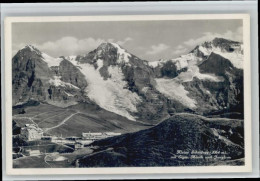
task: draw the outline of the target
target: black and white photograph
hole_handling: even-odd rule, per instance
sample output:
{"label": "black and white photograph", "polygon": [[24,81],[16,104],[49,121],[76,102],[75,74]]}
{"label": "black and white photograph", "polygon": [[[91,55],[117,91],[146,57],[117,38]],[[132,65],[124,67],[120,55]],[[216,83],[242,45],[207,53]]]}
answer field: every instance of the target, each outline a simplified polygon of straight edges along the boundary
{"label": "black and white photograph", "polygon": [[111,168],[115,169],[134,168],[137,172],[141,168],[162,170],[167,168],[167,172],[184,172],[180,169],[201,169],[200,172],[225,172],[230,171],[237,172],[250,171],[251,156],[250,151],[251,140],[250,99],[250,78],[249,16],[245,14],[233,15],[192,15],[131,16],[99,17],[36,17],[32,18],[24,17],[6,19],[7,25],[6,29],[9,34],[4,38],[8,46],[6,70],[8,79],[6,90],[11,95],[7,102],[10,109],[10,120],[7,120],[7,152],[10,156],[9,167],[15,172],[36,170],[34,174],[63,168],[66,173],[80,169],[85,173],[90,169],[102,169]]}

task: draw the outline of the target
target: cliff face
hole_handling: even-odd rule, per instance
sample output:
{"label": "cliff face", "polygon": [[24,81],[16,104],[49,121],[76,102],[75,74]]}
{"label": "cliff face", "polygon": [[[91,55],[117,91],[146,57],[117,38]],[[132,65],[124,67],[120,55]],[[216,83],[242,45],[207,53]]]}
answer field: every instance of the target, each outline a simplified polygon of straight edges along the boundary
{"label": "cliff face", "polygon": [[61,76],[61,81],[70,83],[71,84],[81,89],[83,89],[87,87],[87,83],[85,79],[83,74],[70,62],[67,60],[65,59],[60,63],[59,68],[58,75]]}
{"label": "cliff face", "polygon": [[13,93],[13,105],[21,104],[33,99],[42,102],[46,102],[61,107],[65,107],[83,102],[90,102],[106,110],[125,117],[133,121],[137,120],[152,123],[157,123],[173,113],[187,111],[202,114],[209,114],[213,112],[239,112],[243,115],[243,49],[241,43],[219,38],[217,38],[212,41],[204,43],[195,47],[191,52],[174,59],[166,60],[161,60],[157,62],[147,62],[128,52],[120,46],[114,43],[103,43],[96,49],[83,56],[74,56],[54,58],[46,54],[31,46],[27,46],[19,51],[12,59]]}
{"label": "cliff face", "polygon": [[229,60],[217,54],[213,53],[211,53],[207,60],[203,62],[203,63],[199,65],[200,71],[200,72],[205,73],[209,73],[224,77],[224,80],[217,89],[215,89],[210,88],[215,86],[213,85],[205,85],[207,89],[211,89],[211,92],[213,92],[220,107],[219,109],[222,109],[228,111],[232,111],[237,109],[238,112],[242,112],[243,113],[243,79],[243,70],[235,67],[233,65]]}
{"label": "cliff face", "polygon": [[41,102],[46,102],[57,105],[62,107],[67,106],[74,104],[78,101],[84,99],[81,90],[88,85],[84,77],[71,63],[66,60],[60,60],[60,64],[57,66],[49,66],[48,61],[42,54],[39,50],[32,46],[27,46],[21,50],[13,57],[12,62],[12,76],[13,78],[12,83],[13,101],[13,105],[22,104],[27,102],[30,100],[37,100]]}
{"label": "cliff face", "polygon": [[51,76],[51,72],[47,65],[41,58],[40,52],[28,46],[21,50],[13,57],[12,62],[12,81],[13,105],[21,102],[25,102],[32,98],[36,99],[43,102],[46,98],[46,92],[45,88],[47,83]]}

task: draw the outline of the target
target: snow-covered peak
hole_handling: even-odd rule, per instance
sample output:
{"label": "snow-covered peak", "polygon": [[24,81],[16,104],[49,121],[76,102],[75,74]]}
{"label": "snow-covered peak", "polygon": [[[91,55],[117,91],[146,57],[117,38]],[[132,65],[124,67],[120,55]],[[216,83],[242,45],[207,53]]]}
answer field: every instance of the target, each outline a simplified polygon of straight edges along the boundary
{"label": "snow-covered peak", "polygon": [[118,63],[124,62],[127,63],[129,62],[129,57],[131,57],[131,56],[125,49],[121,48],[118,44],[114,43],[110,43],[117,49],[118,59],[117,58]]}
{"label": "snow-covered peak", "polygon": [[39,55],[42,53],[37,49],[37,48],[32,45],[26,45],[26,46],[22,48],[19,52],[24,51],[28,51],[29,49],[30,52],[34,52]]}
{"label": "snow-covered peak", "polygon": [[227,52],[231,53],[235,51],[236,52],[241,52],[243,51],[243,47],[241,42],[234,41],[222,38],[215,38],[211,41],[207,41],[203,43],[194,49],[199,48],[201,50],[203,49],[207,51],[207,50],[211,52],[212,51],[215,49],[218,49],[222,51],[223,52]]}
{"label": "snow-covered peak", "polygon": [[108,42],[103,42],[105,43],[101,43],[97,48],[97,49],[101,49],[104,50],[108,48],[111,48],[112,46],[112,44]]}
{"label": "snow-covered peak", "polygon": [[59,66],[61,61],[65,58],[59,57],[60,58],[56,58],[52,57],[47,54],[43,52],[42,52],[38,49],[32,45],[26,45],[25,47],[19,50],[20,54],[21,52],[23,57],[24,55],[22,54],[28,54],[28,52],[32,53],[36,53],[37,56],[42,60],[47,63],[48,67]]}
{"label": "snow-covered peak", "polygon": [[221,56],[231,61],[231,62],[236,68],[243,69],[243,58],[244,60],[243,51],[243,44],[239,42],[234,41],[221,38],[216,38],[209,42],[205,42],[196,48],[206,56],[209,56],[212,52]]}
{"label": "snow-covered peak", "polygon": [[42,60],[47,63],[48,67],[59,66],[61,61],[64,59],[62,58],[54,58],[45,53],[41,53]]}
{"label": "snow-covered peak", "polygon": [[98,48],[96,50],[99,58],[102,53],[110,53],[114,52],[110,50],[116,50],[117,56],[117,63],[128,63],[129,61],[130,56],[131,58],[131,54],[126,51],[126,50],[116,43],[105,42],[98,46]]}
{"label": "snow-covered peak", "polygon": [[233,45],[238,45],[242,43],[240,42],[235,41],[222,38],[217,37],[213,39],[212,42],[214,45],[215,46],[219,46],[228,45],[232,46]]}
{"label": "snow-covered peak", "polygon": [[30,49],[32,51],[40,51],[32,45],[27,45],[22,49]]}

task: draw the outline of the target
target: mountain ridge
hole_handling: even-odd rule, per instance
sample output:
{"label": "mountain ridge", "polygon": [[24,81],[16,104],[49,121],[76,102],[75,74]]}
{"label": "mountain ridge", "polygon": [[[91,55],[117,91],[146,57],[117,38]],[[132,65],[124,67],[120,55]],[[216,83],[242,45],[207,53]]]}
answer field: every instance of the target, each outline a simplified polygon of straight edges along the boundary
{"label": "mountain ridge", "polygon": [[[229,109],[238,105],[242,105],[243,81],[242,83],[243,70],[234,64],[234,58],[239,57],[242,52],[241,47],[241,43],[220,38],[216,38],[211,43],[206,42],[202,45],[197,46],[189,53],[178,58],[166,61],[161,61],[161,66],[151,66],[148,61],[143,60],[128,52],[119,45],[112,43],[103,43],[94,50],[85,55],[81,55],[55,58],[51,57],[34,47],[29,45],[18,51],[12,60],[13,64],[13,105],[27,101],[32,98],[41,101],[46,102],[53,105],[65,107],[78,104],[83,101],[92,102],[105,109],[125,117],[135,122],[135,120],[148,122],[153,124],[166,117],[173,112],[182,112],[186,110],[194,111],[200,114],[208,113],[214,111]],[[219,66],[212,66],[214,62]],[[222,59],[226,63],[226,64],[221,63]],[[221,51],[217,47],[222,47]],[[223,66],[227,68],[219,68]],[[242,111],[240,107],[238,111]]]}

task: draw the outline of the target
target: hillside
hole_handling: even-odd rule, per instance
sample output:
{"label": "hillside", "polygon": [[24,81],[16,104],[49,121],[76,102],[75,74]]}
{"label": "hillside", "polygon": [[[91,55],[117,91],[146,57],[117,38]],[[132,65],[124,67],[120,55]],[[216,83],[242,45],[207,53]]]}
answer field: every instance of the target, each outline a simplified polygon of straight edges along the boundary
{"label": "hillside", "polygon": [[[63,108],[47,104],[42,103],[31,106],[24,106],[26,107],[18,106],[25,111],[23,114],[17,114],[13,116],[13,134],[17,134],[17,130],[22,127],[26,124],[30,124],[35,123],[44,130],[45,134],[47,134],[66,137],[71,136],[81,136],[82,132],[118,132],[122,133],[138,131],[142,129],[148,128],[152,126],[144,123],[130,121],[128,119],[116,114],[105,110],[101,108],[96,105],[85,103],[80,103],[74,106]],[[64,119],[67,121],[63,123]]]}
{"label": "hillside", "polygon": [[[243,120],[234,120],[223,118],[207,118],[202,116],[184,113],[173,115],[173,116],[154,127],[134,133],[130,133],[123,135],[94,142],[91,146],[95,146],[96,148],[92,154],[84,156],[77,161],[80,167],[108,167],[131,166],[183,166],[214,165],[212,164],[218,165],[225,164],[221,161],[226,160],[231,162],[244,157],[243,140]],[[219,157],[215,159],[206,158],[206,152],[211,154],[208,156]],[[191,159],[192,155],[202,156],[202,158],[195,158]],[[204,157],[199,152],[205,153]],[[188,155],[188,158],[183,158]]]}

